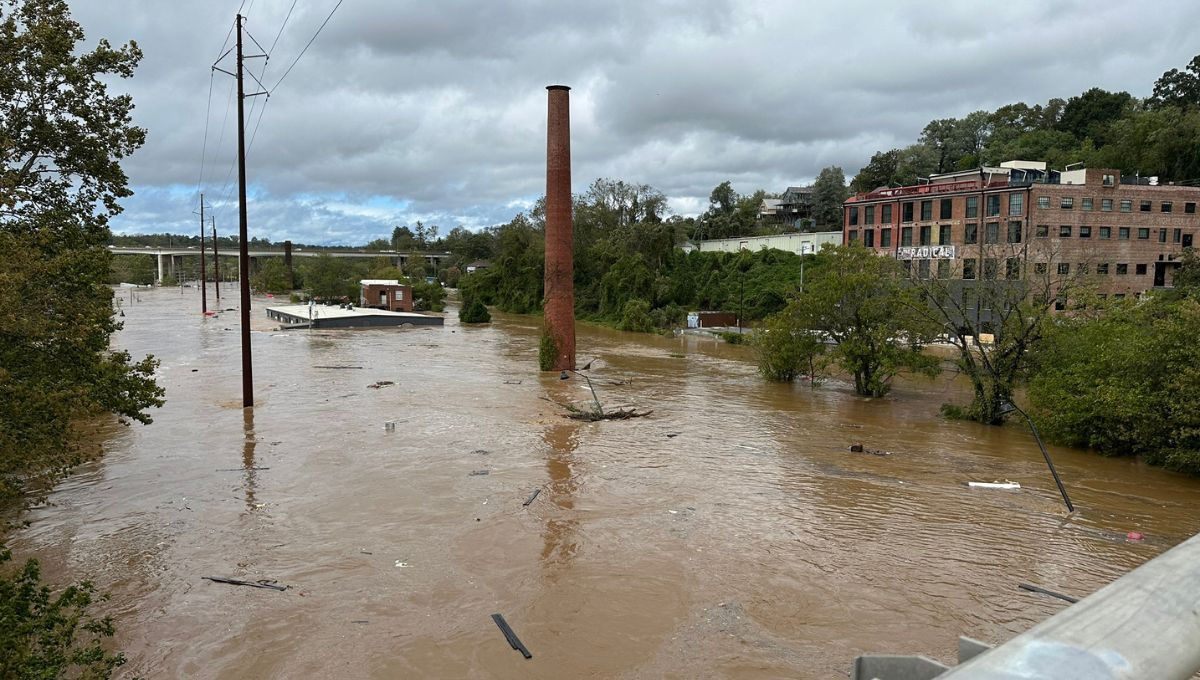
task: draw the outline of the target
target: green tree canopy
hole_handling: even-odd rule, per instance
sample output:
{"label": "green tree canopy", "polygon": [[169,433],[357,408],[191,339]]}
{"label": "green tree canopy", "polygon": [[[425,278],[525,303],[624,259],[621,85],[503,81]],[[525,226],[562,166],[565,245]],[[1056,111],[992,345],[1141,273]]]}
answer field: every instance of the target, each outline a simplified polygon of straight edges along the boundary
{"label": "green tree canopy", "polygon": [[813,217],[821,228],[828,230],[840,230],[842,223],[842,205],[849,195],[843,170],[835,165],[822,169],[813,185]]}

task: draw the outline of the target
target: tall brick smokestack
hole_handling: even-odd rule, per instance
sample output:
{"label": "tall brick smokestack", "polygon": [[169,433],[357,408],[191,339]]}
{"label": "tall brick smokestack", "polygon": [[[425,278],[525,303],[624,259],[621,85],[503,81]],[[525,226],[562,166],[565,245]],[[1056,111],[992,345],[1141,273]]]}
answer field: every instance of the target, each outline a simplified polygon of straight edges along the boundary
{"label": "tall brick smokestack", "polygon": [[[573,273],[573,229],[571,183],[569,105],[569,87],[561,85],[547,86],[548,94],[547,178],[545,206],[545,291],[543,336],[553,342],[554,355],[551,362],[547,356],[542,356],[542,369],[559,371],[575,369],[575,335]],[[543,352],[548,347],[543,339]]]}

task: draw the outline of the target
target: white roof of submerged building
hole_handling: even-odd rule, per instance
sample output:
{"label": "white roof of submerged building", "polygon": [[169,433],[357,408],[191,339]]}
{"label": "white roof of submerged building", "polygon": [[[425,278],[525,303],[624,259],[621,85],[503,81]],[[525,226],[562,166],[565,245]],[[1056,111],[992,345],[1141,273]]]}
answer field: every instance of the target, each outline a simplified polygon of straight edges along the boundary
{"label": "white roof of submerged building", "polygon": [[399,281],[394,279],[364,279],[360,281],[360,285],[401,285]]}
{"label": "white roof of submerged building", "polygon": [[[346,308],[330,305],[313,305],[312,310],[314,315],[321,319],[373,316],[404,317],[425,319],[431,315],[407,312],[399,312],[377,309]],[[270,312],[308,319],[310,309],[309,305],[268,306],[266,310]]]}

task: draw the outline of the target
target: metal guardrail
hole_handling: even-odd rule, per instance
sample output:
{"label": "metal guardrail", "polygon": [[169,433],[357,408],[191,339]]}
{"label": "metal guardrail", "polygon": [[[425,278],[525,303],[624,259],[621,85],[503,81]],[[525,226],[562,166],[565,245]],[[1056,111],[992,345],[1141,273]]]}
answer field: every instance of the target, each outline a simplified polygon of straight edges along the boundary
{"label": "metal guardrail", "polygon": [[1101,680],[1189,680],[1200,668],[1200,535],[1196,535],[1015,638],[943,672],[920,657],[863,656],[856,659],[852,677],[856,680]]}

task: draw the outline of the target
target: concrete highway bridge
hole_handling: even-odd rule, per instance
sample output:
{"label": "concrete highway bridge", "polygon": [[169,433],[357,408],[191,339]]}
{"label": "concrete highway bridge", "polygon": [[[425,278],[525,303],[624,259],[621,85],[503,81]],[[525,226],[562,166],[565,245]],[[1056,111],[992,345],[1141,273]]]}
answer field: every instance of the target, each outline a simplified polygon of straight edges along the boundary
{"label": "concrete highway bridge", "polygon": [[[318,248],[291,248],[289,252],[282,248],[253,248],[249,250],[250,268],[252,272],[257,270],[259,260],[263,258],[315,257],[321,255],[343,258],[366,258],[371,259],[388,258],[394,266],[401,266],[416,258],[421,258],[436,272],[444,261],[453,254],[447,251],[433,252],[409,252],[387,251],[344,250]],[[154,255],[157,259],[157,280],[160,284],[166,274],[177,278],[182,269],[183,257],[199,257],[200,247],[108,246],[113,255]],[[227,257],[238,257],[238,251],[235,247],[228,250],[219,250],[218,254]],[[212,257],[212,247],[205,247],[206,257]]]}

